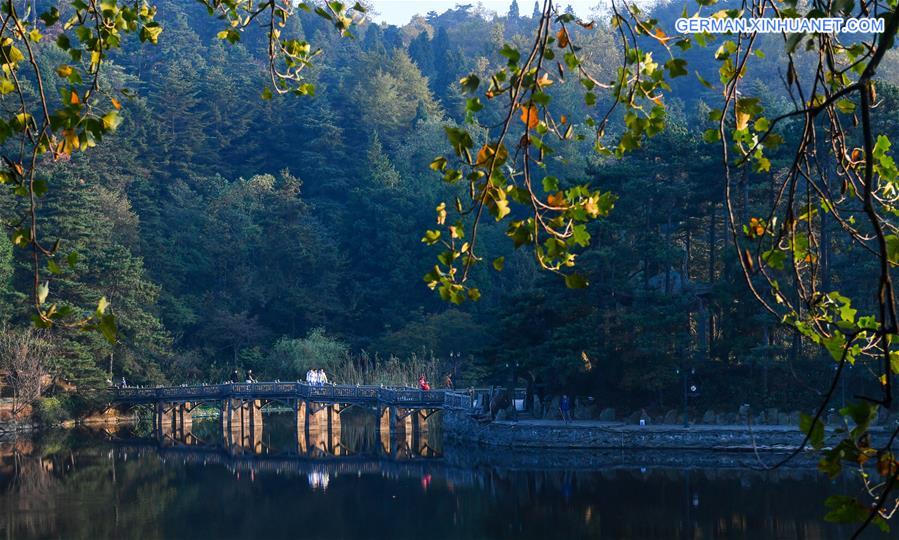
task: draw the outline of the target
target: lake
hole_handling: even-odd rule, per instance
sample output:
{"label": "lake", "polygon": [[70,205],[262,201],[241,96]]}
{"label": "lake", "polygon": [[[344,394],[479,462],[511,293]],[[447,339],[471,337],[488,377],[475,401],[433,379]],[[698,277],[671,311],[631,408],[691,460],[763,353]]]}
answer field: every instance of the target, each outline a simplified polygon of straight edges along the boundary
{"label": "lake", "polygon": [[[850,477],[831,483],[809,466],[766,472],[735,468],[732,461],[718,456],[566,452],[513,452],[444,444],[436,416],[412,436],[387,440],[377,431],[375,414],[362,410],[341,419],[340,427],[329,432],[316,426],[298,436],[288,414],[267,414],[248,445],[245,436],[227,448],[218,419],[194,419],[188,433],[168,433],[162,441],[151,437],[143,424],[115,432],[74,430],[43,433],[33,441],[3,444],[0,474],[0,527],[4,538],[25,539],[278,539],[473,539],[686,538],[697,539],[730,538],[788,539],[849,538],[853,529],[823,522],[823,501],[831,493],[849,493],[858,487]],[[881,538],[889,536],[872,531],[866,537]]]}

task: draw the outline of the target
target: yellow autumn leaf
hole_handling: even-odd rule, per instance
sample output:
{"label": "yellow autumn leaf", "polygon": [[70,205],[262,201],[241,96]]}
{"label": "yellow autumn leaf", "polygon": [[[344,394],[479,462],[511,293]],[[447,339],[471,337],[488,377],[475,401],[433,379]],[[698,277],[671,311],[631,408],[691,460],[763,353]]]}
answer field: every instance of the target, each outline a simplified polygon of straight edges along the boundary
{"label": "yellow autumn leaf", "polygon": [[597,198],[590,196],[584,204],[584,209],[588,215],[595,218],[599,216],[600,211]]}
{"label": "yellow autumn leaf", "polygon": [[478,152],[475,163],[476,166],[484,166],[489,164],[492,157],[496,164],[503,162],[508,158],[508,152],[504,145],[500,145],[498,153],[492,145],[484,145]]}
{"label": "yellow autumn leaf", "polygon": [[566,206],[564,194],[561,191],[554,194],[550,194],[547,199],[548,204],[553,207],[562,207]]}
{"label": "yellow autumn leaf", "polygon": [[493,152],[486,144],[478,152],[475,164],[479,166],[486,164]]}
{"label": "yellow autumn leaf", "polygon": [[539,112],[537,108],[533,105],[529,105],[527,106],[522,106],[521,121],[526,124],[528,128],[534,128],[538,125],[539,121]]}
{"label": "yellow autumn leaf", "polygon": [[64,149],[64,153],[70,154],[73,149],[77,150],[80,146],[80,141],[78,136],[76,132],[72,128],[68,128],[63,130],[62,134],[63,134],[65,142]]}
{"label": "yellow autumn leaf", "polygon": [[751,115],[747,112],[741,112],[740,110],[736,110],[736,129],[741,130],[745,129],[748,125]]}
{"label": "yellow autumn leaf", "polygon": [[568,47],[569,43],[569,36],[566,29],[562,27],[557,34],[558,44],[560,48],[564,48]]}

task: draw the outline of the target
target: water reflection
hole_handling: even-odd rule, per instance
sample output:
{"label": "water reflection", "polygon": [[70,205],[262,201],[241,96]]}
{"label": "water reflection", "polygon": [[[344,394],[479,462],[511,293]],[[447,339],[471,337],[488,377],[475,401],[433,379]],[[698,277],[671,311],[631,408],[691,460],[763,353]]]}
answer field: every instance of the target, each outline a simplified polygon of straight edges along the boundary
{"label": "water reflection", "polygon": [[[847,538],[852,531],[822,522],[823,499],[830,493],[852,490],[853,484],[827,483],[810,467],[766,473],[736,469],[719,456],[715,466],[696,467],[667,455],[531,451],[515,453],[440,444],[439,430],[424,426],[426,444],[415,445],[404,433],[386,446],[374,425],[378,415],[345,416],[339,431],[297,430],[288,414],[267,414],[252,447],[227,442],[219,420],[194,418],[189,433],[160,440],[127,431],[98,437],[75,433],[51,434],[36,442],[0,445],[0,530],[8,538],[139,538],[144,539],[215,538],[437,538],[491,539],[618,538]],[[576,462],[592,470],[576,470]]]}
{"label": "water reflection", "polygon": [[[305,402],[297,412],[280,408],[267,410],[255,405],[244,406],[232,411],[230,423],[227,415],[203,417],[194,412],[174,418],[170,412],[165,414],[156,433],[158,443],[165,447],[180,446],[212,448],[222,447],[232,454],[266,455],[285,454],[316,458],[361,455],[386,455],[401,459],[440,457],[439,416],[416,410],[405,411],[399,415],[392,411],[375,411],[361,407],[310,406],[307,412]],[[126,439],[133,437],[134,433],[126,431],[122,434],[109,434]]]}

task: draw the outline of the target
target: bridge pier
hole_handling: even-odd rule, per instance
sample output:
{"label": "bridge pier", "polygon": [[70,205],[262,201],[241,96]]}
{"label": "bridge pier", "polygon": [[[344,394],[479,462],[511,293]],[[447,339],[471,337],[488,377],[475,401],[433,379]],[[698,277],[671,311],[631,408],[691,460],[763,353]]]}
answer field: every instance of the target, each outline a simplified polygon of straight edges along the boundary
{"label": "bridge pier", "polygon": [[340,452],[341,446],[340,442],[341,426],[340,413],[343,409],[337,404],[318,403],[310,401],[302,401],[296,406],[297,422],[298,445],[301,453],[305,454],[313,451],[333,455]]}
{"label": "bridge pier", "polygon": [[224,443],[227,448],[238,448],[256,453],[261,453],[263,449],[262,438],[263,428],[262,401],[258,400],[236,399],[232,398],[224,401],[222,405],[222,414],[221,419],[224,437]]}
{"label": "bridge pier", "polygon": [[175,441],[184,441],[190,436],[192,424],[192,407],[190,402],[180,403],[172,403],[158,402],[156,405],[156,415],[155,426],[157,431],[157,435],[160,440],[169,439]]}

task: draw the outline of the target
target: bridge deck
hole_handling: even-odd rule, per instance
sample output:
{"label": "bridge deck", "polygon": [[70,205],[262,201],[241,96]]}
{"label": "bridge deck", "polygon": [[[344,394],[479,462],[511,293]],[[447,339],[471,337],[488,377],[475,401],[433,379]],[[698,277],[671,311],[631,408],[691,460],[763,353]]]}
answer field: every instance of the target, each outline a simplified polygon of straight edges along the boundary
{"label": "bridge deck", "polygon": [[113,403],[130,404],[165,402],[187,402],[214,401],[232,399],[298,399],[320,403],[442,408],[444,403],[444,390],[425,391],[412,388],[391,388],[376,386],[332,385],[317,386],[299,382],[259,382],[257,383],[229,383],[213,385],[184,386],[149,388],[128,387],[115,389],[112,399]]}

